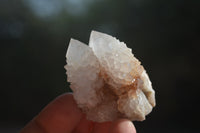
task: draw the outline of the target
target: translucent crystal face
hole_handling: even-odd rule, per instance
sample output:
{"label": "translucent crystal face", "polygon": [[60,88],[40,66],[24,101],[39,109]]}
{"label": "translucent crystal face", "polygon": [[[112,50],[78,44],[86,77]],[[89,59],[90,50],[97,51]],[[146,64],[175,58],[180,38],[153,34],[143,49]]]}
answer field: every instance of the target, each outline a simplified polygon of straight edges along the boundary
{"label": "translucent crystal face", "polygon": [[97,97],[96,91],[103,86],[102,79],[102,78],[98,76],[100,71],[99,63],[91,48],[84,44],[76,40],[72,39],[71,38],[70,42],[66,56],[67,60],[67,64],[65,67],[67,71],[68,80],[71,84],[71,89],[72,89],[74,93],[74,97],[79,105],[81,106],[85,106],[86,104],[89,108],[91,107],[95,107],[99,100],[98,99],[98,95]]}
{"label": "translucent crystal face", "polygon": [[74,97],[78,105],[87,115],[88,119],[99,122],[110,121],[120,118],[127,118],[131,120],[144,120],[146,115],[150,113],[152,109],[155,105],[155,93],[152,88],[151,83],[147,74],[143,67],[140,64],[140,63],[134,56],[131,49],[126,46],[126,44],[109,35],[100,32],[92,31],[90,36],[89,47],[86,45],[76,40],[71,39],[66,56],[67,60],[67,64],[65,67],[67,71],[68,81],[72,84],[70,86],[74,93]]}

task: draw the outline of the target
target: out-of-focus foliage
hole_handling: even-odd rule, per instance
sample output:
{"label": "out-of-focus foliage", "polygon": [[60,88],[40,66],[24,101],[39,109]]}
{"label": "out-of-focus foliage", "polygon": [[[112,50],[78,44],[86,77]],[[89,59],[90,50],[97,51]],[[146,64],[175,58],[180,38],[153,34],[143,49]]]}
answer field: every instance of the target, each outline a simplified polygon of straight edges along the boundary
{"label": "out-of-focus foliage", "polygon": [[115,36],[132,48],[135,55],[142,63],[147,70],[155,88],[157,101],[157,106],[144,122],[135,122],[139,132],[148,130],[163,132],[161,129],[166,129],[173,130],[178,129],[199,130],[197,113],[199,113],[198,105],[199,101],[198,96],[200,87],[199,82],[199,71],[200,65],[199,61],[200,41],[200,1],[196,0],[187,1],[185,0],[169,0],[165,1],[157,0],[123,0],[119,1],[115,0],[58,0],[0,0],[0,68],[1,80],[0,101],[1,107],[0,124],[6,121],[9,123],[26,123],[33,117],[49,102],[57,96],[69,90],[69,85],[66,81],[65,71],[63,67],[65,64],[65,55],[68,45],[69,39],[72,37],[87,43],[91,29],[107,33]]}

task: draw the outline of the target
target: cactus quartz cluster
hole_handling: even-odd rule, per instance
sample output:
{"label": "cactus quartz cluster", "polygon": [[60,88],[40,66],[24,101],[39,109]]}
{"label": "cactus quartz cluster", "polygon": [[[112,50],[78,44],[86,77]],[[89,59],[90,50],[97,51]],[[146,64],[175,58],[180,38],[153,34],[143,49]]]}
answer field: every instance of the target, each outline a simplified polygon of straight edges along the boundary
{"label": "cactus quartz cluster", "polygon": [[134,56],[131,49],[127,47],[125,43],[120,41],[114,37],[106,34],[95,31],[92,31],[90,37],[89,46],[79,41],[72,39],[70,41],[66,56],[67,60],[67,65],[64,66],[67,71],[67,79],[73,92],[74,99],[77,103],[78,107],[87,115],[87,119],[98,122],[112,121],[121,118],[125,118],[129,119],[133,121],[141,121],[145,120],[145,116],[150,113],[155,105],[155,93],[152,87],[151,82],[146,72],[143,67],[138,60]]}

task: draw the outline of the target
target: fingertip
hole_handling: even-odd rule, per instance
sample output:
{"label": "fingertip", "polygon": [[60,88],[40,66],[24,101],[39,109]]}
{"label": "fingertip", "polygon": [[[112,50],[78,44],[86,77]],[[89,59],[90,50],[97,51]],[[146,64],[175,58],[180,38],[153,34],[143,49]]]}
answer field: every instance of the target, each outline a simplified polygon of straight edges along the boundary
{"label": "fingertip", "polygon": [[80,121],[83,116],[82,112],[81,111],[77,106],[72,94],[67,94],[67,93],[58,97],[50,103],[33,119],[22,131],[23,132],[40,132],[38,131],[52,133],[58,132],[61,133],[70,132],[75,128]]}
{"label": "fingertip", "polygon": [[119,119],[121,120],[114,121],[112,125],[111,132],[112,133],[136,133],[136,130],[133,124],[130,120],[124,119]]}
{"label": "fingertip", "polygon": [[41,124],[43,128],[44,127],[45,127],[47,131],[52,132],[60,130],[58,131],[60,132],[69,131],[69,132],[73,130],[82,118],[82,114],[80,110],[77,106],[72,94],[67,93],[58,97],[45,108],[44,109],[36,118],[37,122]]}

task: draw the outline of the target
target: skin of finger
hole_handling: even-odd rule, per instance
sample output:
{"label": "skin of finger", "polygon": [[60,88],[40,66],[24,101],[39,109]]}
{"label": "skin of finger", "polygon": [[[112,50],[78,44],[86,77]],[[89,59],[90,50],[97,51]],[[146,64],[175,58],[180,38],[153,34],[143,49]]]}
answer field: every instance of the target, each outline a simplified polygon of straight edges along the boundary
{"label": "skin of finger", "polygon": [[71,132],[73,133],[91,133],[93,129],[94,125],[94,122],[89,120],[88,121],[85,114],[84,117],[82,117],[81,121],[79,123],[76,128]]}
{"label": "skin of finger", "polygon": [[109,132],[112,133],[136,133],[136,130],[132,122],[126,119],[121,119],[113,122]]}
{"label": "skin of finger", "polygon": [[29,133],[35,131],[40,131],[43,133],[56,133],[54,132],[61,133],[68,133],[72,132],[77,125],[80,121],[83,116],[83,115],[80,110],[77,106],[73,98],[72,94],[63,94],[57,98],[43,109],[39,114],[39,115],[34,118],[24,129],[22,129],[21,133]]}
{"label": "skin of finger", "polygon": [[42,127],[40,127],[36,124],[34,120],[33,120],[27,124],[21,131],[20,133],[44,133],[43,129],[40,128]]}
{"label": "skin of finger", "polygon": [[109,131],[111,127],[112,123],[113,122],[108,122],[98,123],[96,122],[93,129],[92,133],[111,133]]}

